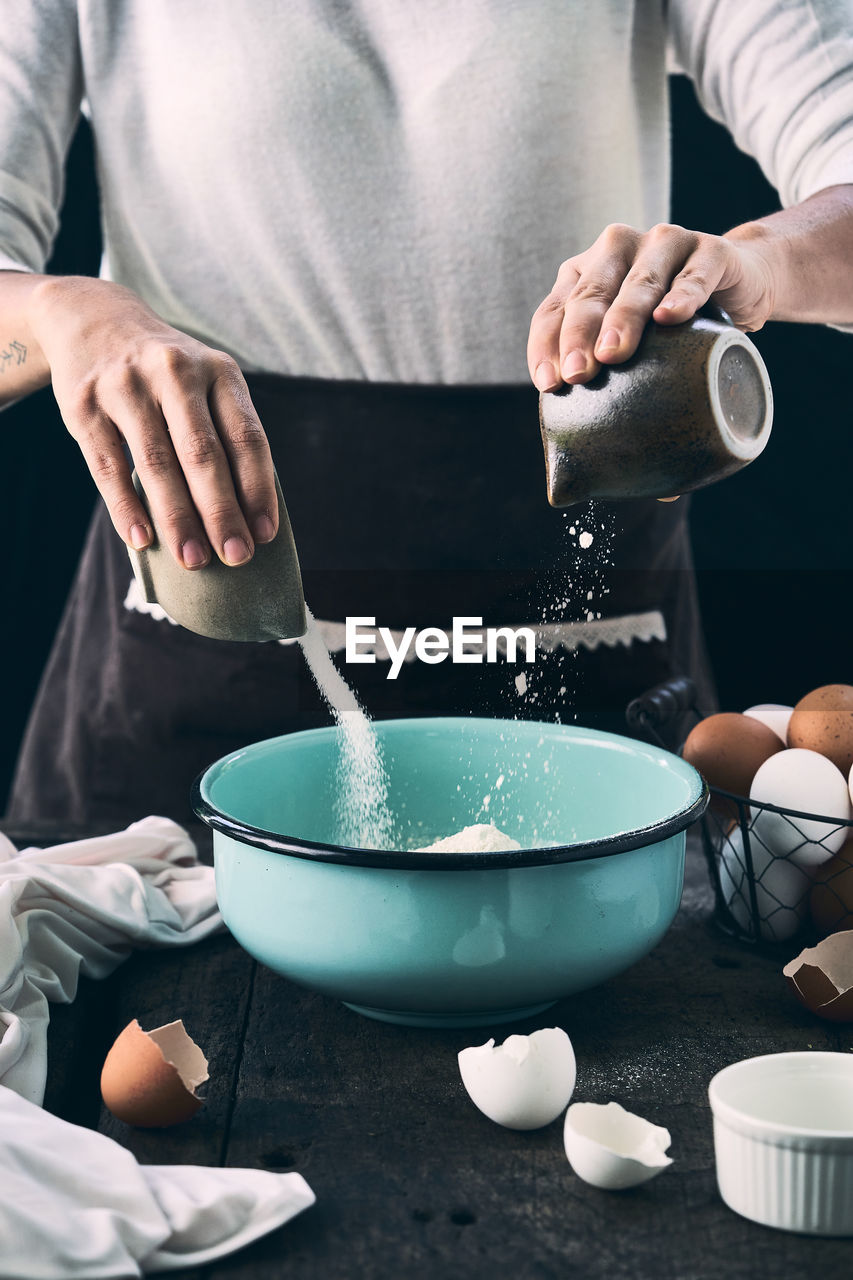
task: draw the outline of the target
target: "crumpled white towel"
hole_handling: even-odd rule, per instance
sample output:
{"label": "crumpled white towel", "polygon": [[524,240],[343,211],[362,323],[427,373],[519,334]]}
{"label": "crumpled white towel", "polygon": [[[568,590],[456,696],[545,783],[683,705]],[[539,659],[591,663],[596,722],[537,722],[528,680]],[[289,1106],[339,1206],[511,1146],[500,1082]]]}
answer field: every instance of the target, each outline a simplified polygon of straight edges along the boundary
{"label": "crumpled white towel", "polygon": [[262,1170],[139,1165],[129,1151],[102,1134],[66,1123],[0,1086],[0,1275],[15,1280],[91,1280],[132,1277],[205,1263],[250,1243],[314,1203],[314,1194],[299,1174],[276,1174]]}
{"label": "crumpled white towel", "polygon": [[71,1002],[75,997],[80,974],[97,979],[108,976],[135,946],[189,945],[223,926],[216,904],[213,870],[198,863],[194,843],[184,829],[165,817],[148,817],[113,835],[18,853],[5,835],[0,840],[0,1081],[36,1104],[43,1100],[46,1075],[46,1035],[49,1018],[48,1001]]}
{"label": "crumpled white towel", "polygon": [[212,869],[199,864],[190,835],[168,818],[150,817],[110,836],[20,852],[0,832],[0,1277],[16,1280],[117,1279],[205,1263],[239,1248],[280,1225],[314,1202],[314,1195],[299,1174],[189,1166],[140,1166],[129,1151],[105,1136],[65,1122],[40,1109],[46,1080],[48,1001],[73,1001],[80,974],[94,979],[108,976],[135,946],[187,945],[221,928]]}

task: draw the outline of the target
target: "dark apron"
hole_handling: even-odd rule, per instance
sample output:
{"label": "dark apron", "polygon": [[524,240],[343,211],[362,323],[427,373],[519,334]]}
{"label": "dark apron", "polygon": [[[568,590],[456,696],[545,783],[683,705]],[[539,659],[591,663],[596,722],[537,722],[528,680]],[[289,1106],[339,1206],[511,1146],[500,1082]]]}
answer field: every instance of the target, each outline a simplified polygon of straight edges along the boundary
{"label": "dark apron", "polygon": [[[375,616],[378,627],[450,627],[454,616],[481,616],[486,626],[536,624],[661,610],[668,638],[538,654],[534,665],[405,662],[396,681],[387,679],[388,663],[347,665],[341,652],[335,659],[373,717],[466,714],[571,721],[624,733],[624,709],[630,699],[672,674],[691,674],[699,685],[700,701],[708,710],[715,704],[701,637],[686,521],[688,501],[665,505],[651,500],[558,512],[548,506],[535,391],[531,387],[439,388],[251,376],[247,379],[280,475],[302,564],[306,599],[316,618],[341,622],[349,615]],[[54,818],[83,823],[128,821],[154,812],[189,821],[189,787],[197,773],[220,756],[252,741],[331,722],[297,645],[229,643],[207,639],[123,606],[132,575],[127,552],[99,502],[63,619],[33,709],[12,790],[9,815],[15,822]],[[584,552],[576,540],[581,526],[599,540]],[[530,683],[522,697],[515,681],[522,670]]]}

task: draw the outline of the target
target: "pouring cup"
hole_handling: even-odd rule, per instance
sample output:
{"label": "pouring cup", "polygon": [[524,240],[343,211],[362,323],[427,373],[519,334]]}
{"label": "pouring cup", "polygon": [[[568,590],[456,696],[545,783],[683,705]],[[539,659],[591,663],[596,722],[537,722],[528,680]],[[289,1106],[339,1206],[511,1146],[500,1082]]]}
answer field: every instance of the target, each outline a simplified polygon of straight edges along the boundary
{"label": "pouring cup", "polygon": [[558,508],[590,499],[666,498],[701,488],[735,473],[762,453],[769,439],[773,413],[772,389],[766,368],[754,344],[718,309],[709,307],[685,324],[675,326],[647,325],[635,355],[620,365],[605,366],[592,381],[540,394],[540,412],[549,502]]}
{"label": "pouring cup", "polygon": [[128,549],[134,572],[147,602],[161,606],[172,619],[189,630],[211,638],[238,641],[262,641],[303,636],[308,626],[298,557],[279,479],[275,476],[279,518],[279,531],[271,543],[257,545],[251,561],[239,567],[227,566],[214,555],[204,568],[189,570],[178,563],[163,539],[162,531],[152,511],[139,477],[134,469],[132,480],[148,515],[155,537],[152,545],[141,550]]}

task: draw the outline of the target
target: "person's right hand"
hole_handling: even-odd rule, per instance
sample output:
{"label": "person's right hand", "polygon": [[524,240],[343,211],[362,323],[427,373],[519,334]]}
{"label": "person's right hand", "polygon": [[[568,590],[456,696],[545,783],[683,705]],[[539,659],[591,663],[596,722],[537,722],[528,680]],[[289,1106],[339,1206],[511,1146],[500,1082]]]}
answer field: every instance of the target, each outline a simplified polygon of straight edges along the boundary
{"label": "person's right hand", "polygon": [[128,446],[159,529],[176,560],[188,568],[199,568],[210,560],[211,551],[228,565],[241,565],[253,556],[255,544],[272,541],[278,529],[278,510],[269,445],[236,361],[169,326],[129,290],[109,282],[83,277],[46,278],[32,294],[29,311],[31,328],[48,362],[53,390],[67,429],[78,444],[118,533],[128,545],[141,550],[153,540],[153,529],[133,485],[122,441]]}

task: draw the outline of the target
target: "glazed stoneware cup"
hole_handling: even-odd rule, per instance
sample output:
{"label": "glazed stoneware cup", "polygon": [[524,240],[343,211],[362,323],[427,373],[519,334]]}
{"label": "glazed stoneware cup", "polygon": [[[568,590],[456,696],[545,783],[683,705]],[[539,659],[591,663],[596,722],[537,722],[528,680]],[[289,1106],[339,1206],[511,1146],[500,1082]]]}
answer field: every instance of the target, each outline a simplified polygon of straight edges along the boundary
{"label": "glazed stoneware cup", "polygon": [[561,507],[592,499],[666,498],[694,490],[729,476],[756,458],[767,444],[772,424],[772,390],[765,365],[753,343],[714,308],[679,326],[648,325],[635,355],[623,364],[604,367],[590,383],[569,386],[540,395],[540,421],[545,451],[548,496],[552,506]]}
{"label": "glazed stoneware cup", "polygon": [[151,546],[139,551],[128,549],[137,580],[148,603],[159,606],[176,622],[192,632],[212,638],[236,641],[265,641],[303,636],[307,627],[300,567],[287,511],[277,474],[275,480],[279,511],[279,531],[271,543],[257,545],[253,557],[246,565],[235,567],[225,565],[214,555],[204,568],[189,570],[178,564],[165,543],[136,471],[132,479],[148,514],[156,538]]}

